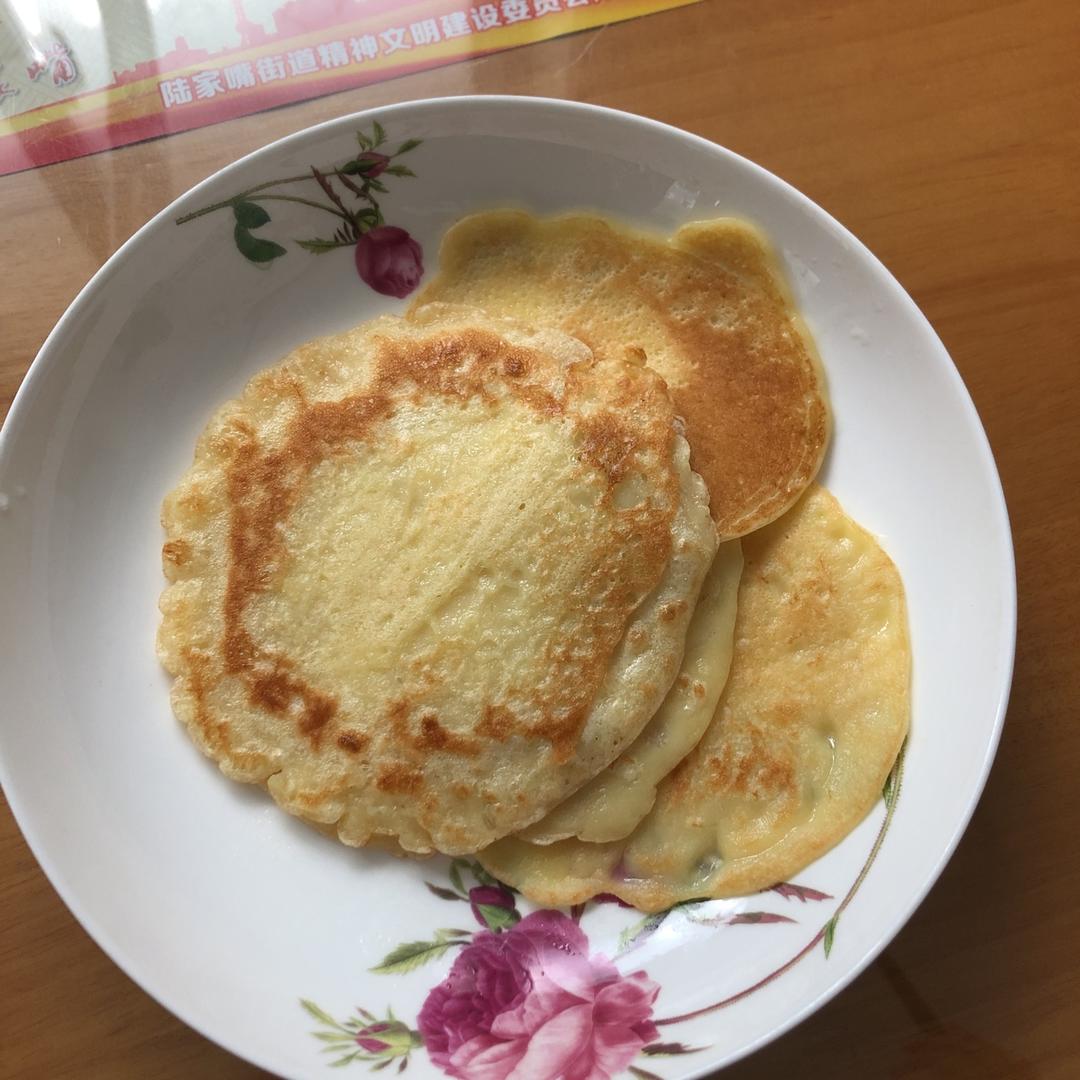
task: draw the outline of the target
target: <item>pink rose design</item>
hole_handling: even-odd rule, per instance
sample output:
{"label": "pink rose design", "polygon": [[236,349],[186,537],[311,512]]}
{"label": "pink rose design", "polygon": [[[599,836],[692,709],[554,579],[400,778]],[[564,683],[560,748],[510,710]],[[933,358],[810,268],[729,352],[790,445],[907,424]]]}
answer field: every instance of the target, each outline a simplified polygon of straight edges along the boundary
{"label": "pink rose design", "polygon": [[362,280],[377,292],[402,299],[415,289],[423,274],[422,249],[406,230],[399,227],[382,225],[360,235],[356,243],[355,258],[357,270]]}
{"label": "pink rose design", "polygon": [[660,987],[640,971],[624,977],[606,957],[588,955],[588,940],[577,924],[557,911],[539,911],[502,933],[480,932],[458,956],[446,980],[430,992],[417,1022],[432,1061],[459,1080],[606,1080],[626,1067],[644,1046],[655,1040],[659,1033],[650,1016]]}

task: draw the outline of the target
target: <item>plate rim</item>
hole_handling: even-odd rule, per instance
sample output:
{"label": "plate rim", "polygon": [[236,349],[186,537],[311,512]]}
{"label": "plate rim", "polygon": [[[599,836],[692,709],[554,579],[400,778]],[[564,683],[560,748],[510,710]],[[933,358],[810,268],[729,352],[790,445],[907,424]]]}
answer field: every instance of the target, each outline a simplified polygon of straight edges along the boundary
{"label": "plate rim", "polygon": [[[931,323],[898,279],[870,249],[839,220],[783,178],[746,157],[703,136],[638,113],[569,99],[514,94],[464,94],[415,98],[343,114],[293,131],[233,160],[192,185],[140,226],[96,271],[66,307],[28,367],[0,429],[0,469],[11,450],[38,384],[50,363],[54,345],[90,300],[106,287],[131,248],[151,230],[224,177],[293,143],[376,118],[381,121],[419,107],[550,110],[637,125],[733,160],[764,183],[779,188],[799,208],[845,240],[857,256],[875,266],[895,287],[898,300],[937,346],[946,362],[945,375],[954,385],[978,443],[979,456],[989,468],[990,492],[1003,543],[1001,574],[1002,614],[1000,625],[1001,673],[994,719],[971,798],[926,877],[892,926],[878,933],[876,942],[852,965],[772,1029],[732,1053],[721,1065],[699,1065],[679,1074],[685,1080],[697,1080],[749,1056],[792,1030],[849,986],[907,925],[953,856],[982,798],[1000,742],[1010,697],[1015,663],[1017,620],[1017,585],[1014,541],[1000,472],[984,425],[961,373]],[[192,1020],[186,1007],[173,1005],[166,988],[158,986],[156,977],[114,940],[82,906],[60,868],[45,851],[30,822],[31,813],[13,789],[0,729],[0,784],[25,842],[57,895],[94,942],[145,994],[203,1037],[245,1061],[280,1076],[280,1065],[221,1033],[211,1034],[202,1022]]]}

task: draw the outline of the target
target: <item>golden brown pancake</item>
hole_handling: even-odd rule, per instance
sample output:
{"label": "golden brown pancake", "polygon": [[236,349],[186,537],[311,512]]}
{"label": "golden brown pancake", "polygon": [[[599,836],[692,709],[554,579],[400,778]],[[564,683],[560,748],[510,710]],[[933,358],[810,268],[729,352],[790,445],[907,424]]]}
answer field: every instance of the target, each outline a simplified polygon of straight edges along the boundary
{"label": "golden brown pancake", "polygon": [[165,589],[158,653],[174,680],[172,705],[197,744],[236,780],[265,783],[280,805],[357,845],[393,839],[406,851],[466,853],[533,822],[606,766],[632,742],[660,704],[678,671],[687,624],[716,544],[703,482],[691,472],[669,394],[661,379],[645,367],[594,355],[568,335],[447,309],[428,309],[410,322],[387,318],[305,346],[256,378],[214,417],[198,442],[193,466],[163,504]]}
{"label": "golden brown pancake", "polygon": [[665,700],[635,741],[612,764],[538,822],[519,833],[518,838],[545,845],[572,836],[591,842],[618,840],[629,835],[652,807],[658,784],[699,741],[713,715],[730,670],[738,593],[743,564],[740,541],[734,540],[721,545],[706,578],[688,628],[681,669]]}
{"label": "golden brown pancake", "polygon": [[908,729],[910,657],[903,589],[896,568],[870,535],[845,516],[834,498],[815,484],[788,515],[743,540],[745,567],[739,596],[732,670],[718,709],[701,742],[661,784],[652,810],[628,840],[605,844],[568,840],[542,847],[511,837],[492,845],[479,856],[486,869],[540,904],[561,905],[580,902],[599,893],[612,893],[644,911],[659,911],[685,899],[749,894],[792,877],[846,836],[876,803]]}
{"label": "golden brown pancake", "polygon": [[738,537],[775,519],[793,504],[818,471],[828,440],[829,419],[823,373],[763,237],[744,222],[728,218],[683,226],[671,240],[613,227],[600,217],[580,214],[543,220],[517,211],[494,211],[467,217],[448,231],[442,243],[438,275],[424,290],[416,304],[437,301],[466,304],[540,325],[560,326],[605,356],[641,355],[666,379],[685,423],[693,467],[706,481],[720,538]]}

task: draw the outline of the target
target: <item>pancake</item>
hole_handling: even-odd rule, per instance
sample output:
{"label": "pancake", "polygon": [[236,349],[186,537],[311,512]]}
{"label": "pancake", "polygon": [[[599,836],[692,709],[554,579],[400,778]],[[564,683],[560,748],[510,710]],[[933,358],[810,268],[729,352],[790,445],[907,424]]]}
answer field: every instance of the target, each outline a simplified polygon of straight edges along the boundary
{"label": "pancake", "polygon": [[603,355],[640,354],[667,381],[686,427],[693,468],[703,476],[709,489],[713,516],[722,539],[738,537],[772,521],[792,505],[818,472],[828,439],[829,419],[823,373],[764,238],[747,223],[731,218],[684,225],[671,240],[614,227],[600,217],[580,214],[543,220],[518,211],[494,211],[465,218],[447,232],[441,246],[438,274],[425,288],[416,304],[438,301],[463,303],[539,325],[559,326]]}
{"label": "pancake", "polygon": [[632,745],[616,761],[540,821],[519,833],[519,838],[544,845],[575,836],[590,843],[617,840],[628,836],[652,808],[658,783],[695,747],[712,717],[728,676],[732,654],[737,595],[743,566],[740,541],[729,541],[720,547],[704,583],[688,629],[681,670],[663,703]]}
{"label": "pancake", "polygon": [[173,708],[199,747],[235,780],[264,783],[284,809],[335,831],[349,845],[395,841],[405,852],[466,854],[543,816],[628,747],[662,701],[679,669],[688,622],[716,545],[704,484],[690,466],[664,381],[643,366],[595,356],[566,334],[434,307],[407,321],[387,318],[308,344],[257,377],[213,418],[197,445],[193,466],[163,504],[165,573],[158,655],[173,677]]}
{"label": "pancake", "polygon": [[697,748],[661,783],[653,809],[628,840],[601,845],[568,840],[542,847],[510,837],[481,852],[481,862],[493,874],[540,904],[561,905],[580,902],[599,893],[612,893],[646,912],[663,910],[682,900],[750,894],[789,879],[845,837],[876,803],[908,729],[910,709],[910,656],[903,589],[896,568],[870,535],[845,516],[834,498],[816,484],[784,518],[743,540],[745,567],[739,593],[732,669],[717,712]]}

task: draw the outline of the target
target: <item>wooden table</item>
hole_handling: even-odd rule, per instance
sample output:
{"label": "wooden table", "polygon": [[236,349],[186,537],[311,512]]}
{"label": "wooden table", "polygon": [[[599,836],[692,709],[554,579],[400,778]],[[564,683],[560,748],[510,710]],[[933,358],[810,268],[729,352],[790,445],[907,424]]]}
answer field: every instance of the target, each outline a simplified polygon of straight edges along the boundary
{"label": "wooden table", "polygon": [[[1014,530],[1019,574],[1019,639],[1011,708],[994,773],[966,837],[936,888],[888,950],[853,986],[794,1032],[728,1072],[731,1077],[1071,1078],[1080,1075],[1080,948],[1077,772],[1080,768],[1080,589],[1077,479],[1080,471],[1080,6],[1073,0],[969,0],[840,2],[710,0],[703,4],[0,180],[0,417],[49,329],[92,273],[145,220],[195,182],[242,154],[307,125],[377,104],[463,92],[531,93],[600,103],[666,120],[726,145],[791,181],[859,235],[897,275],[938,330],[975,399],[1001,468]],[[260,1073],[186,1028],[127,979],[85,934],[50,888],[5,809],[0,822],[0,989],[0,1077],[247,1077]]]}

